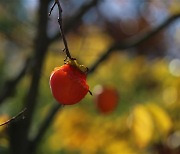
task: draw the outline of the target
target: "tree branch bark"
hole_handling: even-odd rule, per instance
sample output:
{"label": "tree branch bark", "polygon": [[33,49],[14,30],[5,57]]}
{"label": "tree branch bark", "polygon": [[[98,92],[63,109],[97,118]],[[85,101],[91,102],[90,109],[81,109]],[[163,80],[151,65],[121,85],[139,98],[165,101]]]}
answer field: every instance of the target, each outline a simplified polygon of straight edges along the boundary
{"label": "tree branch bark", "polygon": [[38,15],[39,15],[38,25],[37,34],[35,41],[35,48],[34,53],[32,70],[31,79],[31,83],[27,93],[27,95],[25,99],[24,104],[27,109],[25,114],[26,120],[20,121],[18,121],[15,123],[10,124],[9,128],[9,132],[11,149],[11,153],[14,154],[28,154],[28,135],[34,111],[35,106],[37,102],[38,88],[41,75],[41,72],[44,61],[47,51],[48,47],[47,28],[48,16],[47,18],[48,11],[48,7],[50,0],[40,0],[39,9]]}
{"label": "tree branch bark", "polygon": [[5,82],[4,86],[1,88],[0,95],[0,104],[2,104],[5,100],[7,98],[13,94],[16,88],[16,87],[18,84],[28,71],[28,70],[30,63],[31,59],[29,58],[28,58],[25,63],[23,68],[18,75],[14,78]]}

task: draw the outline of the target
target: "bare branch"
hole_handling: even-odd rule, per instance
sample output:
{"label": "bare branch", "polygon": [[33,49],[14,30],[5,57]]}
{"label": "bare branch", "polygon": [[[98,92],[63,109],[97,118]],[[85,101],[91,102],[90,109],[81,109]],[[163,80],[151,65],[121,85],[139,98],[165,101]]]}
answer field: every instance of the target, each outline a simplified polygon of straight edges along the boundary
{"label": "bare branch", "polygon": [[57,3],[55,2],[57,1],[55,1],[49,12],[49,15],[50,17],[53,10]]}
{"label": "bare branch", "polygon": [[63,29],[62,22],[62,10],[59,0],[54,0],[54,3],[50,10],[49,15],[50,16],[53,9],[54,9],[55,5],[59,6],[58,7],[59,15],[58,20],[60,31],[62,38],[65,48],[64,52],[65,51],[66,52],[66,56],[71,59],[72,59],[71,55],[69,51],[69,50],[65,36]]}
{"label": "bare branch", "polygon": [[[69,30],[76,26],[79,22],[79,21],[90,9],[98,4],[98,2],[99,2],[103,0],[91,0],[90,2],[85,4],[79,9],[77,13],[75,13],[75,15],[70,18],[64,25],[64,33],[65,33],[69,32]],[[58,32],[57,35],[56,33],[53,37],[49,38],[49,42],[50,44],[59,39],[60,35]]]}
{"label": "bare branch", "polygon": [[34,46],[34,50],[32,60],[32,64],[30,78],[30,84],[28,88],[27,86],[27,93],[25,97],[23,105],[27,108],[26,115],[26,120],[20,121],[16,121],[18,122],[14,123],[8,127],[10,146],[11,153],[24,153],[22,154],[28,153],[27,148],[28,150],[28,136],[35,108],[37,104],[37,100],[41,75],[42,68],[44,63],[45,59],[48,49],[49,44],[48,43],[47,30],[48,18],[47,13],[48,15],[48,7],[51,0],[39,0],[38,18],[37,27],[37,32],[35,37]]}
{"label": "bare branch", "polygon": [[1,90],[0,95],[0,104],[2,104],[6,98],[8,98],[14,91],[17,85],[25,75],[29,67],[30,61],[31,61],[29,57],[26,61],[24,66],[20,73],[14,78],[11,80],[6,81],[4,85]]}
{"label": "bare branch", "polygon": [[101,62],[102,62],[108,58],[111,53],[118,50],[123,50],[131,48],[133,48],[150,39],[154,36],[159,32],[168,26],[173,22],[180,17],[180,14],[177,14],[170,17],[157,27],[148,32],[142,33],[125,41],[120,43],[121,42],[116,42],[111,45],[100,57],[91,67],[89,70],[89,73],[91,73],[95,71]]}
{"label": "bare branch", "polygon": [[22,116],[23,118],[21,119],[24,119],[24,114],[23,116],[24,113],[27,109],[26,108],[24,109],[15,116],[1,124],[0,125],[1,126],[3,126],[9,124],[13,122],[17,119]]}

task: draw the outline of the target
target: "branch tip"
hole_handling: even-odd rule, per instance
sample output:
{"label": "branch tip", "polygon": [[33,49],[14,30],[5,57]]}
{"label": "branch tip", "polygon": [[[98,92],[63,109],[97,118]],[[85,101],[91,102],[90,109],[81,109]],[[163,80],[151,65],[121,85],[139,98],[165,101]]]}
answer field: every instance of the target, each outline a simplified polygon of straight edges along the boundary
{"label": "branch tip", "polygon": [[22,119],[26,119],[25,118],[24,114],[23,116],[24,112],[28,109],[26,108],[25,108],[15,116],[1,124],[0,125],[1,126],[3,126],[9,124],[14,121],[21,116],[22,116]]}
{"label": "branch tip", "polygon": [[54,4],[53,5],[50,10],[48,15],[50,16],[54,8],[57,3],[56,1],[58,0],[55,0]]}

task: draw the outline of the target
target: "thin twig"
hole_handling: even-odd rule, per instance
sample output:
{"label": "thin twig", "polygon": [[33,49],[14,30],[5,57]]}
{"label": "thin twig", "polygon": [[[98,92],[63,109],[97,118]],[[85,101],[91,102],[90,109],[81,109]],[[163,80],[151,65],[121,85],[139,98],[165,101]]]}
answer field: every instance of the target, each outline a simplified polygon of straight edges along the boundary
{"label": "thin twig", "polygon": [[[65,23],[64,24],[64,32],[67,33],[71,30],[76,26],[77,26],[77,25],[82,17],[93,7],[97,5],[99,3],[103,1],[104,0],[92,0],[88,2],[84,2],[86,3],[79,9],[77,11],[73,16],[66,20],[68,21]],[[49,44],[51,44],[59,39],[60,35],[59,32],[57,33],[53,36],[50,38],[49,39]]]}
{"label": "thin twig", "polygon": [[58,7],[59,15],[58,20],[60,31],[62,38],[65,48],[65,50],[63,51],[65,51],[68,58],[71,59],[72,59],[69,49],[67,43],[64,32],[62,24],[62,10],[59,0],[54,0],[54,3],[50,10],[49,15],[50,17],[52,10],[53,12],[53,10],[56,4]]}
{"label": "thin twig", "polygon": [[[28,109],[25,108],[15,116],[1,124],[0,125],[1,126],[9,124],[14,121],[18,118],[22,116],[23,116],[24,112]],[[24,120],[24,117],[23,118]]]}
{"label": "thin twig", "polygon": [[56,4],[56,0],[50,10],[48,15],[51,16],[51,14]]}

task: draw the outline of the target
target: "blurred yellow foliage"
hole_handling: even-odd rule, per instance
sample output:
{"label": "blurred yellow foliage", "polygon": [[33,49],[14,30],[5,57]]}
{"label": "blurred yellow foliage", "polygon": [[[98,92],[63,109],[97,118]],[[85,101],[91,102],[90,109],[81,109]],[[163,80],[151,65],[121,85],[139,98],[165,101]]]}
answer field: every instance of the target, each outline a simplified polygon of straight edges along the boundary
{"label": "blurred yellow foliage", "polygon": [[120,139],[119,141],[115,141],[113,142],[108,146],[107,147],[106,153],[109,154],[121,154],[119,153],[128,154],[136,154],[138,153],[134,151],[130,146],[128,141],[124,140],[121,141]]}
{"label": "blurred yellow foliage", "polygon": [[[10,115],[5,114],[1,115],[0,116],[0,124],[1,124],[7,121],[7,119],[8,121],[10,117],[8,116]],[[6,125],[2,126],[0,126],[0,132],[1,134],[2,130],[3,132],[6,127]]]}
{"label": "blurred yellow foliage", "polygon": [[133,136],[133,138],[136,142],[139,147],[142,148],[148,145],[148,144],[151,140],[154,132],[154,127],[153,123],[152,118],[145,106],[141,105],[136,105],[138,106],[135,106],[132,112],[131,118],[132,118],[131,124],[131,128]]}
{"label": "blurred yellow foliage", "polygon": [[178,98],[178,91],[176,87],[172,86],[168,87],[163,90],[163,99],[166,105],[169,106],[176,102]]}
{"label": "blurred yellow foliage", "polygon": [[156,134],[163,136],[161,137],[167,136],[171,129],[172,129],[172,125],[173,125],[169,115],[168,114],[164,109],[154,103],[148,103],[147,106],[147,108],[151,114],[154,122],[156,124],[154,124],[156,128],[156,130],[159,132]]}
{"label": "blurred yellow foliage", "polygon": [[[125,129],[121,129],[127,126],[123,124],[125,122],[123,118],[121,117],[116,117],[116,119],[112,119],[112,117],[108,117],[106,118],[103,116],[99,116],[95,118],[92,115],[88,114],[80,108],[74,108],[68,109],[64,108],[63,111],[60,111],[55,123],[54,123],[53,127],[55,132],[53,134],[50,138],[49,143],[50,147],[55,150],[57,150],[60,148],[65,148],[71,151],[79,149],[82,153],[86,154],[89,153],[95,153],[99,151],[103,151],[110,154],[112,153],[116,153],[120,151],[124,151],[123,152],[128,154],[130,152],[128,151],[133,151],[131,147],[127,141],[123,140],[122,139],[120,135]],[[116,147],[116,149],[113,148]]]}
{"label": "blurred yellow foliage", "polygon": [[[98,29],[97,27],[91,26],[89,27],[83,27],[86,32],[87,33],[80,35],[82,36],[77,37],[77,35],[69,37],[69,42],[70,50],[72,51],[72,55],[74,56],[79,60],[83,62],[82,64],[88,66],[97,59],[103,51],[105,51],[111,43],[112,41],[110,37],[102,30]],[[89,57],[86,59],[80,59],[78,58],[82,58],[80,55],[83,55],[83,57]]]}
{"label": "blurred yellow foliage", "polygon": [[151,68],[149,68],[152,73],[153,77],[158,81],[161,82],[167,79],[168,76],[169,78],[169,71],[167,65],[167,61],[166,61],[163,59],[158,59],[154,61],[153,62],[151,66]]}
{"label": "blurred yellow foliage", "polygon": [[162,137],[166,137],[171,130],[172,128],[172,122],[169,116],[165,111],[164,109],[163,109],[159,106],[153,103],[148,103],[145,105],[139,105],[135,106],[130,116],[130,128],[131,128],[134,139],[139,147],[142,148],[143,148],[146,146],[155,139],[157,140],[161,140],[165,138]]}
{"label": "blurred yellow foliage", "polygon": [[[2,125],[4,126],[0,126],[0,146],[3,147],[8,147],[9,143],[6,132],[7,125]],[[2,114],[1,116],[0,114],[0,124],[1,124],[7,121],[7,119],[8,121],[10,117],[6,114]]]}
{"label": "blurred yellow foliage", "polygon": [[169,10],[170,13],[173,14],[179,14],[180,12],[180,1],[178,0],[173,0],[170,5]]}
{"label": "blurred yellow foliage", "polygon": [[[82,109],[81,107],[68,108],[68,107],[63,108],[59,113],[53,125],[53,133],[48,141],[48,145],[50,145],[51,149],[56,151],[62,148],[64,148],[70,151],[74,151],[79,150],[82,154],[92,153],[96,153],[99,151],[109,154],[123,153],[124,154],[134,154],[139,152],[131,144],[135,142],[138,148],[142,149],[148,146],[154,139],[159,140],[164,139],[161,137],[166,137],[172,128],[172,123],[170,118],[166,112],[162,108],[157,105],[153,103],[148,103],[144,105],[136,105],[130,113],[129,116],[122,116],[118,117],[108,116],[110,117],[100,116],[101,115],[95,117]],[[127,130],[129,125],[129,131]]]}

